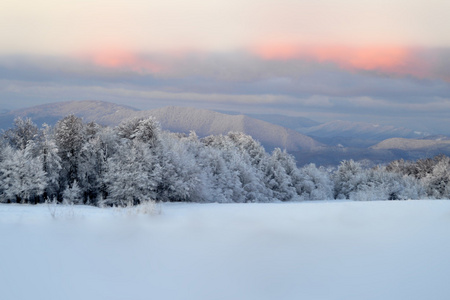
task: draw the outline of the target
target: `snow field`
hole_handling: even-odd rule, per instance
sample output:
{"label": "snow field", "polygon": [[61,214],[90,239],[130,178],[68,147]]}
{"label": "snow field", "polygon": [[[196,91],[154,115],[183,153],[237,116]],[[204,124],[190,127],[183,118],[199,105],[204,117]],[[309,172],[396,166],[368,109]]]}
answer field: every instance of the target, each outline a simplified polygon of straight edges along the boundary
{"label": "snow field", "polygon": [[0,299],[6,299],[225,299],[450,299],[450,260],[448,256],[450,248],[450,201],[443,200],[350,202],[333,200],[295,203],[243,204],[210,204],[168,203],[162,204],[162,213],[154,215],[134,213],[121,209],[58,205],[56,219],[52,218],[48,205],[12,205],[0,204]]}

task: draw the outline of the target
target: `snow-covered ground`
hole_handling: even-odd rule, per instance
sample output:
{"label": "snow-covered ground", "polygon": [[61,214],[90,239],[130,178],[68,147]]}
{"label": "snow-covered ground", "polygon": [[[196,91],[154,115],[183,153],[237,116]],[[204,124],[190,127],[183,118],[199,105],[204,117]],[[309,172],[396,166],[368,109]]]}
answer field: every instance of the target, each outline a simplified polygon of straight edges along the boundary
{"label": "snow-covered ground", "polygon": [[208,299],[254,299],[258,300],[271,299],[384,299],[450,299],[450,201],[434,201],[400,201],[366,202],[327,201],[295,203],[247,204],[162,204],[162,214],[156,215],[137,214],[110,208],[103,209],[87,206],[59,207],[53,212],[46,205],[0,205],[0,300],[69,299]]}

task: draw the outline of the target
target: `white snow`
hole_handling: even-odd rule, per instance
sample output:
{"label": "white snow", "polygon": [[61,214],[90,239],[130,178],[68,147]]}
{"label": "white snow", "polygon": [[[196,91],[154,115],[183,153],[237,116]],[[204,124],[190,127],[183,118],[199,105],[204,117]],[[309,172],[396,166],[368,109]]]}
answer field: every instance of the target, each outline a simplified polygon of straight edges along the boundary
{"label": "white snow", "polygon": [[196,299],[250,299],[260,300],[269,299],[384,299],[450,299],[450,200],[422,201],[384,201],[376,202],[321,201],[313,202],[257,204],[163,204],[161,215],[141,215],[123,210],[82,206],[58,206],[53,219],[47,205],[14,205],[0,204],[0,300],[101,299]]}

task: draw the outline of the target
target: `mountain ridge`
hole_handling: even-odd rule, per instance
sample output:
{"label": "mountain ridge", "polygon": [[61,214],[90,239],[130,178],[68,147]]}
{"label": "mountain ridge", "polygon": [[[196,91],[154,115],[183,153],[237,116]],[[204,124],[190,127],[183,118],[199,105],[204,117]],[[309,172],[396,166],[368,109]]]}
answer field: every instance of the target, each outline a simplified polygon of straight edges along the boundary
{"label": "mountain ridge", "polygon": [[371,147],[371,149],[379,150],[384,149],[382,150],[396,149],[406,151],[418,150],[427,149],[429,150],[434,149],[450,149],[450,140],[442,140],[420,139],[393,138],[387,139]]}
{"label": "mountain ridge", "polygon": [[315,136],[328,137],[337,135],[343,137],[352,137],[364,135],[369,139],[385,139],[394,136],[399,137],[416,138],[425,136],[425,133],[420,133],[404,127],[397,127],[390,125],[384,125],[362,122],[354,122],[339,120],[335,120],[318,125],[302,129],[301,132],[305,134],[310,134]]}
{"label": "mountain ridge", "polygon": [[305,117],[301,117],[297,116],[297,117],[275,114],[264,114],[244,113],[232,111],[227,111],[220,110],[216,111],[218,112],[231,115],[245,115],[255,119],[261,120],[300,132],[299,129],[304,128],[320,125],[321,123],[311,119]]}

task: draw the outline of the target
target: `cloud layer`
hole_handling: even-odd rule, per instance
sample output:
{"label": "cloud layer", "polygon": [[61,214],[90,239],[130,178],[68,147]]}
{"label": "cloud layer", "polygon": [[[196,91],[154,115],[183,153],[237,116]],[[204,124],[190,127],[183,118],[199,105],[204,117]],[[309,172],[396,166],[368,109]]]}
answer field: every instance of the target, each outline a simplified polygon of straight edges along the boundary
{"label": "cloud layer", "polygon": [[[169,105],[180,105],[248,112],[279,113],[308,116],[319,120],[340,119],[377,122],[382,120],[387,123],[431,131],[444,132],[447,124],[446,115],[450,108],[450,86],[449,81],[450,49],[398,49],[382,48],[378,51],[364,53],[365,48],[331,48],[294,48],[282,51],[266,52],[250,49],[224,53],[186,52],[141,54],[116,50],[105,52],[86,53],[72,57],[38,56],[4,56],[0,58],[0,93],[2,98],[21,106],[64,100],[103,100],[132,105],[142,108],[151,108]],[[417,125],[413,119],[429,120]]]}

